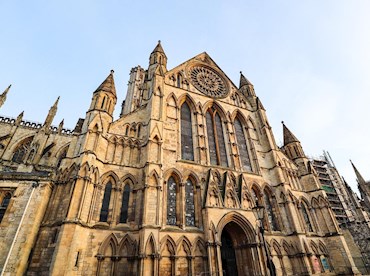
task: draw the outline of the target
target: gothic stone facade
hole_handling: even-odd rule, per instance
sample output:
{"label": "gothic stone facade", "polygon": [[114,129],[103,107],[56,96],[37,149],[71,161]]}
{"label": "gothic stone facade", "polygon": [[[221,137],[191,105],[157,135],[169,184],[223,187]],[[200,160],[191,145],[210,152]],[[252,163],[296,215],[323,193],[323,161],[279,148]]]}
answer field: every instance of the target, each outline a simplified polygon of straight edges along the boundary
{"label": "gothic stone facade", "polygon": [[[316,172],[306,157],[299,141],[284,124],[284,147],[277,146],[262,103],[256,95],[252,84],[242,75],[238,88],[205,52],[168,71],[167,58],[159,42],[151,54],[147,71],[139,66],[131,70],[127,94],[119,120],[113,120],[112,114],[117,102],[113,71],[93,94],[91,104],[84,119],[79,122],[73,131],[63,129],[63,122],[57,127],[50,126],[57,109],[57,101],[51,109],[43,125],[24,121],[21,114],[17,119],[0,118],[0,202],[1,206],[0,251],[0,267],[6,275],[257,275],[269,275],[268,260],[262,241],[261,226],[265,228],[266,249],[277,275],[351,275],[359,273],[319,182]],[[264,205],[264,221],[257,221],[252,208]]]}

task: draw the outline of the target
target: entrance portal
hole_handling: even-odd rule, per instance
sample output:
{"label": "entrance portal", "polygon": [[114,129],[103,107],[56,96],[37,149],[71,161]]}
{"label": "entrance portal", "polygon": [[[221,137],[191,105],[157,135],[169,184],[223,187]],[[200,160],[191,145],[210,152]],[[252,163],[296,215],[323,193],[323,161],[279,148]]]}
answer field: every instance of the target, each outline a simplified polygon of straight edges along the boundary
{"label": "entrance portal", "polygon": [[258,258],[258,254],[256,248],[256,244],[254,243],[254,239],[250,241],[252,233],[248,233],[250,238],[249,240],[247,234],[236,222],[228,222],[224,227],[221,234],[221,250],[222,270],[224,276],[233,276],[256,275],[260,275],[260,270]]}
{"label": "entrance portal", "polygon": [[226,276],[238,275],[237,270],[236,258],[235,254],[235,250],[233,246],[232,240],[228,232],[227,231],[223,231],[222,233],[221,240],[222,243],[221,252],[222,263],[223,275]]}

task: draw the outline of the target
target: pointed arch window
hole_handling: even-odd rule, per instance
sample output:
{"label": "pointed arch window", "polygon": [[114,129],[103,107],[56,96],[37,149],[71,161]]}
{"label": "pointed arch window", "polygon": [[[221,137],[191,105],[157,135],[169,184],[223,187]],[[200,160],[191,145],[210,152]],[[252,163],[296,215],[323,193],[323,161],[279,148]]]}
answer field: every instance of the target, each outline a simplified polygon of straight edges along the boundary
{"label": "pointed arch window", "polygon": [[31,144],[33,137],[29,137],[22,141],[15,151],[12,158],[12,161],[16,163],[21,163],[23,162],[26,155],[30,149]]}
{"label": "pointed arch window", "polygon": [[123,194],[122,197],[121,209],[120,218],[120,223],[127,223],[128,213],[129,201],[130,197],[130,193],[131,189],[129,184],[126,184],[124,188]]}
{"label": "pointed arch window", "polygon": [[309,232],[313,232],[313,228],[308,214],[307,210],[305,206],[305,204],[301,203],[301,209],[303,217],[306,227],[306,228]]}
{"label": "pointed arch window", "polygon": [[7,193],[4,197],[1,203],[0,208],[0,224],[4,216],[8,206],[11,198],[11,194],[9,193]]}
{"label": "pointed arch window", "polygon": [[280,230],[275,213],[274,212],[274,211],[270,197],[270,196],[265,190],[264,196],[265,208],[267,215],[268,222],[272,231],[278,231]]}
{"label": "pointed arch window", "polygon": [[181,158],[184,160],[189,160],[194,161],[193,135],[192,128],[192,123],[191,110],[189,106],[186,102],[184,102],[181,107]]}
{"label": "pointed arch window", "polygon": [[176,203],[177,191],[177,185],[175,180],[174,177],[171,176],[168,180],[167,187],[167,224],[170,225],[176,225],[177,218],[176,217],[176,207],[177,201]]}
{"label": "pointed arch window", "polygon": [[178,88],[182,88],[183,79],[181,74],[179,73],[177,76],[177,86]]}
{"label": "pointed arch window", "polygon": [[103,222],[107,222],[109,213],[109,207],[111,195],[112,187],[112,183],[110,182],[109,181],[106,185],[103,198],[99,221]]}
{"label": "pointed arch window", "polygon": [[215,108],[211,108],[207,111],[206,116],[207,131],[210,162],[213,165],[218,165],[226,167],[228,166],[226,147],[224,137],[224,131],[222,121],[218,111]]}
{"label": "pointed arch window", "polygon": [[185,184],[185,225],[188,226],[195,226],[195,214],[194,195],[194,187],[193,182],[189,179],[188,179]]}
{"label": "pointed arch window", "polygon": [[234,122],[235,131],[238,148],[239,149],[240,159],[241,165],[243,170],[247,171],[252,172],[252,168],[248,150],[247,140],[244,132],[242,124],[238,118],[236,118]]}

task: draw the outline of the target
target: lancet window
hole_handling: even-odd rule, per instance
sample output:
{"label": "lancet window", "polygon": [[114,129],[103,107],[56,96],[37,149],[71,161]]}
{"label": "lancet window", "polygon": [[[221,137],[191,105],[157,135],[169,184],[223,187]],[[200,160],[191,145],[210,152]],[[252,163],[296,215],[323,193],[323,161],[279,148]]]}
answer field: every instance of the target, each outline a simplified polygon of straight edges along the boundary
{"label": "lancet window", "polygon": [[279,226],[274,210],[271,200],[270,196],[266,191],[264,194],[265,208],[267,216],[267,219],[271,230],[274,231],[280,231]]}
{"label": "lancet window", "polygon": [[211,165],[218,165],[226,167],[228,166],[227,156],[224,135],[224,131],[222,121],[218,111],[213,108],[209,108],[206,114],[207,131],[208,141],[209,153],[210,161]]}
{"label": "lancet window", "polygon": [[176,203],[177,191],[177,185],[175,180],[172,176],[168,179],[167,186],[167,224],[170,225],[176,225],[177,218],[176,215],[176,207],[177,201]]}
{"label": "lancet window", "polygon": [[234,123],[236,138],[239,150],[241,166],[243,170],[247,171],[252,172],[252,168],[248,150],[248,146],[246,137],[242,124],[238,118],[236,118],[234,122]]}
{"label": "lancet window", "polygon": [[2,200],[1,202],[0,209],[0,222],[1,222],[4,216],[8,206],[11,198],[11,194],[10,193],[6,193],[6,194]]}
{"label": "lancet window", "polygon": [[191,180],[189,179],[188,179],[185,184],[185,225],[188,226],[195,226],[195,214],[194,195],[194,186]]}
{"label": "lancet window", "polygon": [[111,195],[112,189],[112,183],[110,182],[109,181],[106,185],[103,198],[99,221],[103,222],[107,222],[109,213],[109,207]]}
{"label": "lancet window", "polygon": [[129,184],[126,184],[123,191],[121,208],[120,219],[120,223],[127,223],[128,213],[129,201],[130,197],[130,193],[131,189]]}
{"label": "lancet window", "polygon": [[309,215],[305,206],[305,204],[301,203],[301,209],[303,217],[306,227],[306,228],[309,232],[313,232],[313,228],[310,220]]}
{"label": "lancet window", "polygon": [[189,160],[194,161],[193,135],[192,126],[192,121],[191,110],[189,106],[186,102],[184,102],[181,107],[181,158],[184,160]]}

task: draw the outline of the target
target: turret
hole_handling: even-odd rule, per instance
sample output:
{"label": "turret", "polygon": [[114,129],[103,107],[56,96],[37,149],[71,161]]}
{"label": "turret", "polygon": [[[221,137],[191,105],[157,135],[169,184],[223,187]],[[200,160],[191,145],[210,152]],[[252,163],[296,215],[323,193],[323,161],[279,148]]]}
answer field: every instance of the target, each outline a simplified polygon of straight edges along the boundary
{"label": "turret", "polygon": [[283,130],[284,144],[282,149],[289,158],[295,163],[298,168],[298,177],[299,175],[301,185],[304,191],[315,191],[320,189],[321,185],[317,176],[317,172],[309,160],[306,156],[304,152],[300,142],[296,137],[286,126],[282,121],[283,126]]}
{"label": "turret", "polygon": [[244,96],[249,97],[256,97],[253,84],[244,76],[242,72],[240,72],[240,79],[239,90]]}
{"label": "turret", "polygon": [[293,161],[298,158],[306,158],[306,157],[300,142],[295,136],[286,126],[282,121],[283,127],[284,146],[284,150],[287,156]]}
{"label": "turret", "polygon": [[159,40],[157,45],[152,52],[149,59],[148,78],[150,81],[154,75],[154,74],[163,75],[167,72],[167,58],[165,53],[161,45],[161,41]]}
{"label": "turret", "polygon": [[96,90],[94,91],[92,100],[91,105],[88,111],[88,112],[95,111],[99,111],[104,112],[111,116],[112,118],[114,109],[117,99],[115,86],[113,76],[114,71],[112,69],[110,73],[108,76]]}
{"label": "turret", "polygon": [[11,86],[10,84],[0,96],[0,107],[5,103],[7,94]]}

